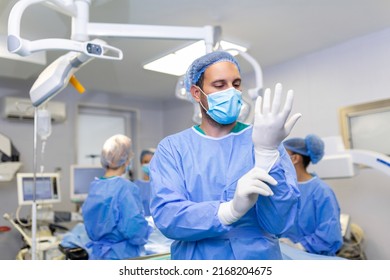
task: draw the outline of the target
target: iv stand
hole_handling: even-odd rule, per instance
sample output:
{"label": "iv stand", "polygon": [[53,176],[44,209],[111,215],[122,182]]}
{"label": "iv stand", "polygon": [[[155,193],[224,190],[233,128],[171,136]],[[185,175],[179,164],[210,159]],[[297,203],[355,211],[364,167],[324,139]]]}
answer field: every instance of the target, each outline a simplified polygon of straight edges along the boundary
{"label": "iv stand", "polygon": [[37,212],[36,195],[36,184],[37,162],[37,135],[38,113],[38,107],[35,107],[34,116],[34,130],[33,151],[33,167],[34,173],[33,182],[33,193],[32,214],[32,242],[31,250],[32,260],[36,260],[36,239],[37,221],[36,216]]}

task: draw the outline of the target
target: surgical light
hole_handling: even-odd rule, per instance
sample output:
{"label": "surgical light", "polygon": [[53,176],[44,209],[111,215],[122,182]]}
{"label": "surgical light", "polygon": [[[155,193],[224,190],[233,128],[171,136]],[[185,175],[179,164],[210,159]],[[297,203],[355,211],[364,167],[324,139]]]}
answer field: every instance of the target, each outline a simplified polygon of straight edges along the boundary
{"label": "surgical light", "polygon": [[175,94],[178,99],[188,100],[187,92],[185,87],[185,83],[184,82],[185,77],[184,75],[180,77],[179,78],[177,82],[176,87]]}
{"label": "surgical light", "polygon": [[[166,55],[144,65],[143,68],[147,70],[155,71],[167,74],[178,76],[184,75],[188,67],[194,60],[203,55],[206,54],[206,46],[204,40],[201,40],[186,47]],[[230,49],[231,55],[237,55],[239,51],[234,51],[233,49],[239,50],[243,52],[247,50],[246,48],[226,41],[220,41],[220,48],[225,49]]]}
{"label": "surgical light", "polygon": [[241,122],[246,122],[248,117],[249,117],[251,109],[251,105],[246,101],[243,98],[242,103],[242,104],[239,116],[238,117],[238,121]]}
{"label": "surgical light", "polygon": [[220,46],[220,47],[222,50],[226,50],[228,52],[232,55],[235,56],[239,54],[241,52],[246,52],[247,50],[248,49],[244,47],[230,42],[224,41],[223,40],[219,42]]}
{"label": "surgical light", "polygon": [[74,73],[83,65],[89,61],[93,58],[82,53],[72,52],[68,52],[68,53],[60,57],[54,61],[47,67],[43,71],[35,82],[30,90],[30,98],[34,106],[39,106],[45,102],[49,101],[52,98],[66,87]]}

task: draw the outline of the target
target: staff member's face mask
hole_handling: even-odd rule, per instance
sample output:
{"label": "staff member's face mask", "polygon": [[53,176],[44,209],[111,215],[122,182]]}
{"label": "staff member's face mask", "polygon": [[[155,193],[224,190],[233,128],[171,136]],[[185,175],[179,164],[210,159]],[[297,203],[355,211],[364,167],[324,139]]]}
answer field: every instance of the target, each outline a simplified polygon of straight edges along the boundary
{"label": "staff member's face mask", "polygon": [[142,168],[141,166],[143,172],[147,175],[149,176],[150,173],[149,164],[142,164]]}
{"label": "staff member's face mask", "polygon": [[205,109],[208,115],[219,124],[230,124],[236,121],[239,115],[241,109],[242,103],[242,93],[238,90],[233,87],[229,88],[225,90],[216,92],[206,95],[203,90],[198,87],[199,90],[207,97],[208,105],[208,111],[200,101],[201,106]]}

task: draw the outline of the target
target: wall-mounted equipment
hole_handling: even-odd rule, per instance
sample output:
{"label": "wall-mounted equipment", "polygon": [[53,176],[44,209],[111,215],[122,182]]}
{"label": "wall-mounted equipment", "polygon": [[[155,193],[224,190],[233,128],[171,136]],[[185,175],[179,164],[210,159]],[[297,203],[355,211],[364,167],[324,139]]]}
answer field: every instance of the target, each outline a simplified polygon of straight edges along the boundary
{"label": "wall-mounted equipment", "polygon": [[[3,117],[9,120],[34,120],[34,107],[30,99],[25,98],[11,97],[3,97],[2,104],[2,113]],[[51,114],[52,122],[62,122],[66,120],[66,108],[65,103],[59,102],[51,101],[46,104],[47,108]]]}

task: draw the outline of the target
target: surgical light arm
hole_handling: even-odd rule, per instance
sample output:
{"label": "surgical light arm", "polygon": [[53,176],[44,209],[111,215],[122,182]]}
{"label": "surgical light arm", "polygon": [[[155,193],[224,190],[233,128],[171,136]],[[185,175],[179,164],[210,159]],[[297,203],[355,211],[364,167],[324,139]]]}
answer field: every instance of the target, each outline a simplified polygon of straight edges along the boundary
{"label": "surgical light arm", "polygon": [[[83,53],[87,55],[105,59],[121,60],[123,57],[122,51],[106,44],[101,44],[90,42],[86,33],[89,16],[88,8],[91,0],[76,0],[72,1],[50,0],[23,0],[16,3],[11,10],[8,21],[8,28],[7,47],[9,52],[17,54],[21,56],[27,56],[33,53],[45,50],[63,50],[79,52]],[[43,39],[30,41],[20,37],[20,22],[25,9],[31,5],[39,3],[50,4],[49,7],[62,12],[67,15],[72,16],[72,37],[76,37],[84,40],[74,40],[58,38]]]}
{"label": "surgical light arm", "polygon": [[[152,25],[111,24],[109,23],[89,23],[89,7],[91,0],[22,0],[15,4],[10,13],[8,24],[8,36],[7,43],[9,52],[25,56],[35,52],[55,49],[82,52],[91,55],[86,47],[89,36],[123,37],[130,38],[184,39],[193,40],[204,40],[206,45],[206,51],[211,52],[221,33],[220,27],[207,26],[201,27],[160,26]],[[72,17],[72,34],[71,36],[74,40],[56,38],[31,41],[21,38],[20,33],[20,24],[23,13],[28,6],[39,3],[48,4],[49,7],[61,12]],[[112,59],[120,59],[119,56],[106,57]],[[91,54],[101,58],[107,58],[104,56]],[[117,48],[110,47],[111,49],[119,52]],[[106,45],[105,48],[110,48]]]}
{"label": "surgical light arm", "polygon": [[248,89],[248,93],[252,100],[256,100],[258,96],[262,95],[263,85],[263,77],[262,70],[260,66],[256,60],[251,56],[248,53],[238,50],[239,54],[249,63],[251,64],[254,69],[255,77],[255,82],[256,86],[253,88]]}
{"label": "surgical light arm", "polygon": [[[89,56],[97,57],[102,59],[119,60],[123,59],[123,54],[121,50],[117,48],[104,44],[93,43],[93,41],[81,42],[64,39],[57,38],[49,39],[44,39],[32,41],[25,40],[17,37],[13,35],[9,35],[7,40],[7,44],[8,50],[12,53],[16,53],[22,56],[27,56],[33,53],[38,52],[44,50],[65,50],[78,52],[83,53]],[[109,53],[111,55],[106,55],[105,53]]]}
{"label": "surgical light arm", "polygon": [[[124,57],[122,51],[114,47],[108,45],[103,41],[97,40],[89,41],[89,36],[144,38],[173,39],[205,40],[206,52],[211,52],[221,33],[220,27],[205,26],[201,27],[161,26],[149,25],[137,25],[121,24],[99,23],[89,23],[89,7],[91,0],[22,0],[15,4],[11,11],[8,22],[8,36],[7,43],[9,52],[23,56],[27,56],[35,52],[47,50],[66,50],[70,52],[60,57],[47,67],[40,75],[30,91],[30,97],[34,106],[39,106],[53,97],[63,89],[68,83],[75,72],[85,63],[89,61],[94,57],[98,58],[116,60],[120,60]],[[23,13],[28,6],[39,3],[47,4],[49,7],[72,17],[72,36],[73,40],[58,38],[41,39],[32,41],[24,39],[20,37],[20,24]]]}
{"label": "surgical light arm", "polygon": [[172,26],[150,25],[122,24],[98,23],[89,23],[87,27],[87,31],[89,35],[93,35],[105,37],[119,37],[132,38],[155,39],[166,39],[189,40],[205,40],[206,52],[212,52],[216,41],[218,41],[221,34],[221,28],[217,26],[190,27]]}

